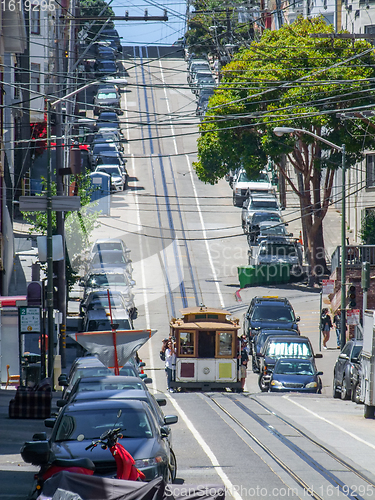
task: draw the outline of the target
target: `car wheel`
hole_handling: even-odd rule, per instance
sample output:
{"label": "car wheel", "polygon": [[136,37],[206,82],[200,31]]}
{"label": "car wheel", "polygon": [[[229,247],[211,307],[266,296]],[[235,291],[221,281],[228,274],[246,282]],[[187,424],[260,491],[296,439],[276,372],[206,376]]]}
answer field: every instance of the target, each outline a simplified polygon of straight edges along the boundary
{"label": "car wheel", "polygon": [[337,388],[337,386],[335,378],[334,377],[333,384],[333,398],[340,398],[341,395]]}
{"label": "car wheel", "polygon": [[361,387],[360,382],[357,382],[355,386],[352,391],[352,401],[356,403],[357,404],[361,404],[362,402],[360,398],[361,396]]}
{"label": "car wheel", "polygon": [[168,483],[172,483],[175,481],[177,473],[177,463],[175,455],[172,449],[170,451],[170,462],[168,467],[169,469],[169,475],[168,473],[169,479]]}
{"label": "car wheel", "polygon": [[265,382],[264,375],[262,374],[259,378],[258,383],[259,387],[262,392],[268,392],[269,388],[269,384]]}
{"label": "car wheel", "polygon": [[348,389],[346,378],[344,377],[342,381],[341,388],[341,398],[342,400],[346,400],[350,399],[350,392]]}

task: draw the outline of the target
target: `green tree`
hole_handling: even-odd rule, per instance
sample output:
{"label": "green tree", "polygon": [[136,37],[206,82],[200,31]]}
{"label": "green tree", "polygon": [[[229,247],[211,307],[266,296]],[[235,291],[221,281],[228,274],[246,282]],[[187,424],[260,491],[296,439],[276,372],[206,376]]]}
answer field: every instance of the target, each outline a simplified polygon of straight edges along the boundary
{"label": "green tree", "polygon": [[[80,15],[83,17],[97,16],[101,15],[102,19],[103,20],[96,20],[91,26],[88,32],[88,38],[91,40],[102,27],[105,22],[110,16],[114,16],[115,14],[112,8],[103,0],[80,0]],[[91,24],[93,21],[81,21],[81,30],[86,23]],[[105,26],[113,28],[114,26],[113,22],[111,21]],[[106,10],[101,14],[101,12],[105,8]]]}
{"label": "green tree", "polygon": [[363,244],[370,245],[375,245],[375,211],[369,211],[362,219],[361,223],[361,227],[360,234]]}
{"label": "green tree", "polygon": [[[374,135],[366,133],[366,124],[360,120],[341,120],[336,114],[342,110],[368,106],[373,107],[375,96],[371,81],[375,76],[375,58],[372,46],[365,41],[315,37],[309,34],[334,33],[333,26],[327,26],[322,18],[304,19],[300,18],[293,25],[285,25],[277,31],[265,31],[260,42],[254,42],[249,49],[242,49],[224,69],[222,82],[210,100],[208,112],[200,127],[201,135],[198,141],[198,160],[194,165],[200,180],[212,183],[223,177],[228,170],[242,166],[251,174],[265,166],[267,154],[275,161],[290,187],[299,196],[305,247],[313,281],[325,263],[325,256],[322,223],[330,203],[335,170],[341,166],[341,153],[306,134],[276,137],[272,130],[277,126],[305,129],[340,146],[345,143],[347,152],[346,165],[350,167],[363,158],[363,149],[375,147]],[[289,172],[280,167],[286,155],[291,167]]]}
{"label": "green tree", "polygon": [[[98,216],[96,212],[90,213],[86,211],[85,207],[90,203],[91,199],[92,189],[90,179],[88,173],[72,176],[72,182],[76,182],[78,187],[78,194],[81,198],[82,209],[79,213],[71,212],[65,212],[65,232],[66,240],[74,242],[69,247],[69,251],[66,255],[66,271],[68,291],[72,288],[78,277],[77,271],[84,266],[85,251],[87,252],[91,244],[90,239],[90,235],[97,225],[97,218]],[[38,233],[42,235],[47,235],[47,212],[22,212],[26,220],[31,224],[30,233]],[[56,212],[52,212],[52,220],[53,234],[56,234]],[[56,184],[52,183],[52,196],[56,195]],[[42,181],[44,189],[46,186],[46,181],[43,177]],[[46,263],[41,266],[46,272]],[[43,192],[41,196],[46,195]]]}

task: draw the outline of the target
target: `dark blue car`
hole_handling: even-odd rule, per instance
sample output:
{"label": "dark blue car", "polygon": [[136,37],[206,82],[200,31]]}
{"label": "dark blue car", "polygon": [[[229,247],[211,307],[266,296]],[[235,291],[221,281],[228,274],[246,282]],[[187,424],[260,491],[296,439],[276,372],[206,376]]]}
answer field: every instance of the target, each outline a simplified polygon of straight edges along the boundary
{"label": "dark blue car", "polygon": [[318,371],[317,370],[314,362],[310,359],[279,358],[276,363],[273,371],[271,377],[269,388],[270,392],[292,392],[321,393],[322,385],[320,377],[323,373]]}

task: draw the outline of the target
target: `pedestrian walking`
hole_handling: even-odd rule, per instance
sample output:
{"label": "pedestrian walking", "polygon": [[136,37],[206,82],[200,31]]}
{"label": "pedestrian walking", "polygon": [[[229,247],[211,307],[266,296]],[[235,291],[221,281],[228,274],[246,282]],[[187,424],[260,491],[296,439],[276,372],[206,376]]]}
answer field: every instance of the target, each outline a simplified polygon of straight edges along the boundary
{"label": "pedestrian walking", "polygon": [[249,357],[247,349],[247,341],[245,340],[240,340],[239,346],[240,350],[238,358],[239,360],[239,368],[238,366],[239,373],[239,377],[241,381],[241,386],[243,392],[245,384],[247,373],[247,368]]}
{"label": "pedestrian walking", "polygon": [[165,366],[167,377],[167,385],[168,391],[173,393],[174,391],[171,386],[171,382],[175,380],[176,360],[176,354],[173,340],[169,339],[168,341],[167,348],[165,351]]}
{"label": "pedestrian walking", "polygon": [[338,349],[341,348],[341,311],[342,310],[338,309],[335,314],[333,320],[334,326],[335,324],[337,343],[337,347]]}
{"label": "pedestrian walking", "polygon": [[327,349],[327,343],[330,338],[330,331],[332,327],[332,321],[327,308],[322,309],[321,322],[321,329],[323,333],[323,349]]}

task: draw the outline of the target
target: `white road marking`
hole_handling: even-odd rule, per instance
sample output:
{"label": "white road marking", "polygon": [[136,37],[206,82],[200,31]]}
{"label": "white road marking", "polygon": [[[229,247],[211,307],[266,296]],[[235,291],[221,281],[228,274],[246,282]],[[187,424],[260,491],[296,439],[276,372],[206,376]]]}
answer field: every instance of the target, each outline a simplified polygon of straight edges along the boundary
{"label": "white road marking", "polygon": [[285,399],[299,407],[317,418],[329,424],[353,438],[362,443],[367,445],[368,446],[373,449],[375,449],[375,445],[369,443],[363,439],[349,431],[329,420],[324,417],[323,417],[293,400],[288,397],[290,396],[284,396]]}
{"label": "white road marking", "polygon": [[167,396],[194,437],[199,445],[206,454],[215,469],[215,470],[223,482],[225,487],[230,493],[232,497],[236,500],[243,500],[231,481],[221,467],[220,464],[215,455],[210,448],[203,438],[197,430],[191,421],[174,398],[173,399],[168,393]]}

